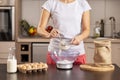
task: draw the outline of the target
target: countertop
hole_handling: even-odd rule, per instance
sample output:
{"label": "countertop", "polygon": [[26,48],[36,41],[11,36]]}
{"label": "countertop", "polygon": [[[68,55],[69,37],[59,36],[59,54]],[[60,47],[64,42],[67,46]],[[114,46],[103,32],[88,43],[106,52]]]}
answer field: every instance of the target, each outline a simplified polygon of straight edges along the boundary
{"label": "countertop", "polygon": [[[40,37],[25,37],[27,38],[23,37],[25,38],[22,37],[18,37],[17,40],[17,42],[49,42],[51,40],[46,38]],[[116,39],[115,37],[115,39],[109,38],[95,38],[97,39],[92,38],[88,38],[83,41],[86,42],[90,43],[94,41],[95,40],[111,40],[111,42],[118,43],[120,42],[120,39]]]}
{"label": "countertop", "polygon": [[72,69],[70,70],[61,70],[57,69],[55,65],[48,65],[48,70],[45,72],[37,72],[25,74],[20,72],[18,72],[11,74],[6,72],[6,65],[4,64],[0,64],[0,80],[120,80],[120,69],[116,64],[115,66],[115,70],[112,72],[96,72],[84,71],[79,68],[79,65],[74,65]]}

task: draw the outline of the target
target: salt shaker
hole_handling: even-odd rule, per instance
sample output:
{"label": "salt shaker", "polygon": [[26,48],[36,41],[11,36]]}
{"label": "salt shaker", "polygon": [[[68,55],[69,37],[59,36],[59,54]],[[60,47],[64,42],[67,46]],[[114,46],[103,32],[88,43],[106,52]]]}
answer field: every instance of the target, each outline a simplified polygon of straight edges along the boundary
{"label": "salt shaker", "polygon": [[17,61],[15,55],[15,48],[13,47],[12,46],[9,50],[9,52],[7,62],[7,72],[10,73],[15,73],[17,70]]}

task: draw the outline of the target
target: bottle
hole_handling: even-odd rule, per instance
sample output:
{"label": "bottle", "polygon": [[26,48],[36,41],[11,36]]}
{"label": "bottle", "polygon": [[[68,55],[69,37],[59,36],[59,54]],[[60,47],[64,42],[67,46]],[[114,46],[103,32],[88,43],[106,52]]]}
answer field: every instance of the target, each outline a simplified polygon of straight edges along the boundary
{"label": "bottle", "polygon": [[100,24],[101,28],[100,33],[100,37],[104,37],[104,22],[102,18]]}
{"label": "bottle", "polygon": [[17,70],[17,61],[15,55],[15,48],[13,47],[12,46],[9,50],[9,52],[7,62],[7,72],[10,73],[15,73]]}
{"label": "bottle", "polygon": [[96,21],[94,31],[94,38],[100,37],[100,28],[101,30],[100,25],[99,21]]}

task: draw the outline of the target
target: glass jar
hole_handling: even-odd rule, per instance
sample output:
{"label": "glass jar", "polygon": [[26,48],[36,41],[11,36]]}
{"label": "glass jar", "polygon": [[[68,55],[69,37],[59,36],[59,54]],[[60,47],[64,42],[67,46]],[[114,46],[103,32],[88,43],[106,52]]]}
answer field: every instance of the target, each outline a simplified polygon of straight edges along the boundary
{"label": "glass jar", "polygon": [[13,73],[17,71],[17,61],[15,55],[15,49],[16,48],[13,47],[9,48],[9,52],[7,62],[7,72],[9,73]]}

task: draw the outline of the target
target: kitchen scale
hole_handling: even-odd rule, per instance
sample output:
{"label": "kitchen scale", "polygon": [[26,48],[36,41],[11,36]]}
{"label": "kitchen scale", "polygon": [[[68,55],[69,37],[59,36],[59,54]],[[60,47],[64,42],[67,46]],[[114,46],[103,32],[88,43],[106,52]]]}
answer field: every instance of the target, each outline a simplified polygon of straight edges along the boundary
{"label": "kitchen scale", "polygon": [[73,62],[65,61],[59,61],[56,63],[56,67],[59,69],[72,69],[73,65]]}

